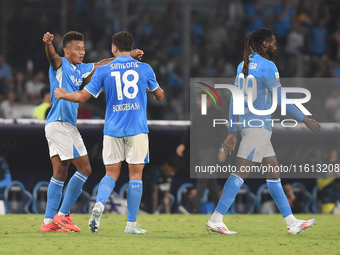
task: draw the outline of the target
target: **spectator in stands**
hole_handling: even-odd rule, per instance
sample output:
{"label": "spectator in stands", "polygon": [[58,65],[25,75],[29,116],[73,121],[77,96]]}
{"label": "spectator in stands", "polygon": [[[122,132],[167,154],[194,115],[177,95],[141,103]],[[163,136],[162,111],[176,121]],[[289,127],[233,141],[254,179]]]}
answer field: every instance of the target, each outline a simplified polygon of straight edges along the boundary
{"label": "spectator in stands", "polygon": [[327,117],[328,121],[333,122],[335,121],[338,122],[340,121],[340,88],[334,88],[331,93],[329,97],[325,100],[325,104],[324,107],[328,116]]}
{"label": "spectator in stands", "polygon": [[51,107],[51,102],[50,89],[47,87],[46,87],[42,89],[41,90],[40,94],[42,99],[42,103],[34,108],[33,117],[39,119],[46,119],[47,113],[46,115],[47,110]]}
{"label": "spectator in stands", "polygon": [[42,71],[38,71],[34,76],[33,79],[26,82],[25,87],[27,95],[27,99],[28,101],[32,101],[40,99],[41,96],[40,93],[43,88],[48,86],[44,83],[44,81],[45,77],[43,72]]}
{"label": "spectator in stands", "polygon": [[245,5],[246,18],[248,23],[248,29],[250,33],[258,28],[262,28],[267,26],[265,26],[265,21],[268,14],[267,9],[261,4],[261,0],[252,0],[251,3]]}
{"label": "spectator in stands", "polygon": [[[329,172],[325,178],[317,178],[317,184],[319,188],[320,192],[319,194],[321,198],[322,203],[321,210],[322,213],[326,213],[339,214],[340,187],[340,178],[339,180],[340,174],[339,171]],[[338,149],[332,148],[329,153],[329,157],[325,162],[318,162],[322,164],[328,164],[326,166],[333,165],[334,170],[336,165],[339,167],[340,162],[338,158]],[[329,145],[326,146],[329,147]]]}
{"label": "spectator in stands", "polygon": [[11,79],[11,68],[6,62],[4,55],[0,54],[0,101],[4,99],[7,94],[9,85],[10,85]]}
{"label": "spectator in stands", "polygon": [[289,32],[286,46],[285,51],[287,54],[287,63],[288,63],[286,72],[288,77],[295,77],[297,72],[298,58],[301,57],[302,53],[304,52],[305,46],[305,36],[302,30],[302,26],[298,20],[294,19],[292,23],[292,30]]}
{"label": "spectator in stands", "polygon": [[17,97],[17,101],[22,103],[25,104],[27,99],[25,88],[25,77],[23,73],[24,72],[19,71],[16,73],[11,85],[10,84],[10,89],[12,89],[16,91]]}
{"label": "spectator in stands", "polygon": [[19,118],[21,117],[21,113],[20,106],[17,104],[16,99],[16,92],[13,90],[9,90],[7,97],[7,99],[3,100],[0,105],[0,114],[2,118],[7,118],[5,119],[14,118]]}
{"label": "spectator in stands", "polygon": [[322,19],[318,19],[315,25],[312,27],[311,32],[311,44],[312,42],[311,49],[311,53],[316,56],[321,57],[326,53],[326,48],[328,33],[326,26],[326,20]]}
{"label": "spectator in stands", "polygon": [[313,23],[312,11],[311,2],[310,0],[300,0],[300,1],[297,7],[297,18],[300,24],[302,25],[303,31],[306,35],[308,33],[309,29]]}
{"label": "spectator in stands", "polygon": [[146,190],[145,194],[149,193],[150,195],[145,197],[151,197],[151,200],[145,202],[148,204],[148,211],[151,213],[163,213],[170,214],[171,212],[169,194],[171,189],[171,185],[173,178],[175,174],[180,168],[180,163],[178,157],[173,156],[167,159],[162,165],[158,166],[151,167],[145,171],[143,176]]}
{"label": "spectator in stands", "polygon": [[276,6],[274,10],[274,11],[276,15],[276,30],[275,28],[277,42],[279,47],[283,49],[286,44],[289,32],[290,32],[291,26],[291,21],[292,17],[294,14],[294,10],[291,6],[291,1],[289,0],[282,0],[280,5]]}

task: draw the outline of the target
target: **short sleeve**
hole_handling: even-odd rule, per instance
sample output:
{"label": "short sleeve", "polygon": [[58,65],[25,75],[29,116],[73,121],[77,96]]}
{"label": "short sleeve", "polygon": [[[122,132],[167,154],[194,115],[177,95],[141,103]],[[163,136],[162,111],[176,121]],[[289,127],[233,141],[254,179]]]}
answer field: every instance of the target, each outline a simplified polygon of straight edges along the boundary
{"label": "short sleeve", "polygon": [[85,86],[84,89],[88,91],[93,97],[97,98],[104,88],[103,86],[104,84],[103,80],[101,76],[102,72],[101,71],[101,67],[98,67],[91,78],[91,79],[90,83]]}
{"label": "short sleeve", "polygon": [[155,73],[154,72],[152,68],[150,67],[152,66],[147,65],[146,76],[148,84],[148,87],[150,91],[154,91],[159,85],[156,79]]}
{"label": "short sleeve", "polygon": [[268,62],[268,63],[264,68],[263,72],[263,76],[262,78],[265,85],[270,91],[279,86],[281,86],[279,72],[276,66],[273,62]]}
{"label": "short sleeve", "polygon": [[94,64],[92,63],[87,63],[89,64],[82,63],[80,67],[82,72],[82,78],[86,78],[90,75],[94,68]]}

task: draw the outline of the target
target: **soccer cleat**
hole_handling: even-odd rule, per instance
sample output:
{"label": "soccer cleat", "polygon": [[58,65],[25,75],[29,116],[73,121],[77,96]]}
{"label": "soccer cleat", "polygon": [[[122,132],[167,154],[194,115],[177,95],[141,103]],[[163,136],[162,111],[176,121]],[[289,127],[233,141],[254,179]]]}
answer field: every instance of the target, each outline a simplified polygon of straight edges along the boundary
{"label": "soccer cleat", "polygon": [[99,228],[100,222],[102,215],[103,211],[101,206],[100,206],[99,202],[97,203],[96,203],[92,210],[91,218],[90,219],[88,224],[89,226],[90,231],[93,233],[97,233]]}
{"label": "soccer cleat", "polygon": [[220,222],[213,222],[209,219],[206,225],[207,230],[211,232],[215,232],[220,234],[233,235],[237,234],[238,233],[234,231],[230,231],[222,221]]}
{"label": "soccer cleat", "polygon": [[80,232],[82,230],[76,226],[73,222],[72,219],[72,215],[74,214],[70,214],[66,216],[60,216],[57,214],[56,214],[53,220],[55,221],[53,222],[65,228],[76,232]]}
{"label": "soccer cleat", "polygon": [[146,230],[142,229],[140,225],[138,224],[137,224],[134,226],[130,225],[132,224],[127,223],[124,233],[125,234],[146,234],[147,232]]}
{"label": "soccer cleat", "polygon": [[48,224],[46,224],[42,223],[42,225],[40,229],[40,231],[47,232],[71,232],[70,230],[61,228],[60,226],[54,223]]}
{"label": "soccer cleat", "polygon": [[296,225],[288,226],[288,232],[291,234],[295,234],[293,235],[300,233],[302,231],[307,229],[311,227],[315,224],[316,220],[315,219],[311,219],[307,221],[301,220],[296,220],[298,221],[294,224]]}

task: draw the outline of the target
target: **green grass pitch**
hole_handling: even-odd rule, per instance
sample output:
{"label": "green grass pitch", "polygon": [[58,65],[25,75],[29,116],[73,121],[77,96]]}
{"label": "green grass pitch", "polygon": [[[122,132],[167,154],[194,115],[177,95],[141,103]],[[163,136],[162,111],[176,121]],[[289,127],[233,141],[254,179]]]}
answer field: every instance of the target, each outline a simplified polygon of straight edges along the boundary
{"label": "green grass pitch", "polygon": [[79,214],[73,216],[74,222],[83,230],[79,233],[53,233],[39,232],[43,215],[28,214],[30,215],[0,215],[0,254],[36,255],[45,254],[49,255],[60,254],[78,255],[99,254],[105,255],[114,254],[249,254],[340,254],[340,215],[295,215],[301,219],[316,218],[316,226],[297,235],[289,235],[286,229],[286,225],[281,215],[226,215],[223,220],[231,230],[238,231],[238,235],[230,236],[207,232],[204,225],[210,215],[138,215],[138,222],[148,231],[147,235],[140,236],[123,234],[126,222],[126,215],[103,215],[99,231],[96,235],[89,231],[87,225],[89,215]]}

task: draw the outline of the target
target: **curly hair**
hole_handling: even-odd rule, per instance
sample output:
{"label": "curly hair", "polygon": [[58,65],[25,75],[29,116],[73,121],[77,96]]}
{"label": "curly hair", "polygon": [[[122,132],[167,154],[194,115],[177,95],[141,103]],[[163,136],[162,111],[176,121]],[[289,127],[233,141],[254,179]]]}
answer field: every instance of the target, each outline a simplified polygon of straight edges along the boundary
{"label": "curly hair", "polygon": [[66,33],[65,34],[63,37],[63,47],[66,47],[67,44],[74,40],[77,41],[84,41],[84,35],[82,33],[74,31],[70,31]]}
{"label": "curly hair", "polygon": [[258,28],[248,35],[246,39],[244,50],[244,55],[243,57],[244,63],[242,72],[246,77],[248,74],[249,56],[252,52],[256,52],[263,57],[269,60],[270,58],[267,53],[264,52],[261,47],[263,41],[271,41],[274,34],[271,30],[263,28]]}

